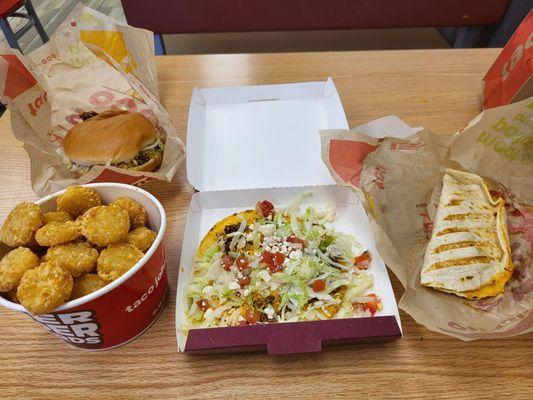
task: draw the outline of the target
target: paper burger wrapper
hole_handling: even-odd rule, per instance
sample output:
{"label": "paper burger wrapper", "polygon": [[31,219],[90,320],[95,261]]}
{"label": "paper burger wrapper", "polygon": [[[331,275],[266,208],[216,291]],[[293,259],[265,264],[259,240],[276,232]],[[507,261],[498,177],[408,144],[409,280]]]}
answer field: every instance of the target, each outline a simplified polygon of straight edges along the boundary
{"label": "paper burger wrapper", "polygon": [[[378,250],[387,265],[397,276],[406,289],[399,306],[427,328],[464,340],[513,336],[533,331],[533,97],[520,102],[486,110],[455,135],[437,135],[423,129],[409,135],[409,128],[397,118],[385,118],[351,130],[335,130],[321,131],[323,160],[338,183],[352,188],[362,197],[371,222]],[[441,189],[441,181],[446,167],[459,169],[481,175],[492,189],[504,196],[514,266],[515,270],[503,294],[480,300],[468,300],[420,285],[420,274],[426,246],[430,238]]]}
{"label": "paper burger wrapper", "polygon": [[[157,78],[153,44],[153,34],[148,31],[128,26],[80,4],[72,12],[58,29],[49,42],[33,52],[24,56],[17,51],[0,46],[0,90],[1,100],[10,110],[13,134],[23,143],[31,161],[31,184],[38,195],[49,194],[73,184],[96,182],[119,182],[138,185],[152,179],[171,181],[185,156],[185,148],[176,131],[169,115],[158,101]],[[166,142],[162,164],[154,173],[121,169],[109,166],[93,166],[89,172],[80,177],[68,168],[70,161],[63,150],[62,144],[67,131],[81,120],[79,113],[90,111],[101,112],[112,109],[122,109],[143,114],[153,123],[158,133]]]}
{"label": "paper burger wrapper", "polygon": [[[33,315],[27,312],[23,306],[0,296],[0,305],[26,314],[64,341],[73,346],[88,350],[101,350],[110,349],[127,343],[145,332],[157,319],[164,307],[168,292],[168,279],[165,260],[165,252],[163,238],[166,226],[166,217],[164,209],[157,199],[149,193],[134,186],[112,183],[98,183],[88,185],[98,191],[106,205],[120,196],[130,197],[143,206],[147,212],[149,223],[148,227],[158,233],[155,240],[142,258],[126,273],[104,287],[86,296],[70,301],[59,307],[51,313],[42,315]],[[36,201],[44,212],[55,210],[57,196],[63,192],[59,192]],[[3,244],[0,249],[0,256],[10,250]]]}

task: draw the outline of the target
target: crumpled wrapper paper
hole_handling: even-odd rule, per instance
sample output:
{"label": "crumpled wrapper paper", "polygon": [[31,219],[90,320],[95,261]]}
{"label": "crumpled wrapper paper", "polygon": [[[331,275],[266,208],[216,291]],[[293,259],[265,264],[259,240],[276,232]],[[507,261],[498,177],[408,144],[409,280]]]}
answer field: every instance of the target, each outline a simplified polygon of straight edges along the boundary
{"label": "crumpled wrapper paper", "polygon": [[[488,110],[480,114],[455,135],[437,135],[423,129],[412,129],[395,117],[387,117],[350,130],[321,130],[322,157],[335,180],[340,184],[352,187],[364,202],[381,256],[403,285],[406,291],[398,305],[417,321],[432,330],[467,341],[476,339],[505,337],[533,332],[533,97],[521,102]],[[500,193],[505,199],[512,254],[515,270],[503,293],[497,296],[480,300],[469,300],[421,286],[420,275],[426,246],[430,238],[441,189],[441,180],[447,167],[475,173],[483,177],[491,189]]]}
{"label": "crumpled wrapper paper", "polygon": [[[185,148],[176,131],[169,115],[158,101],[157,76],[152,32],[131,27],[105,15],[79,4],[59,27],[49,42],[33,52],[23,56],[17,51],[4,47],[0,48],[0,87],[1,101],[10,109],[12,130],[17,139],[23,142],[31,161],[31,181],[33,189],[40,195],[49,194],[73,184],[109,181],[139,185],[151,179],[171,181],[185,156]],[[89,172],[78,178],[76,174],[67,168],[69,161],[62,149],[62,141],[68,130],[81,121],[79,114],[85,111],[100,112],[116,108],[139,112],[151,120],[159,133],[166,141],[162,165],[156,172],[145,172],[121,169],[109,166],[93,166]]]}

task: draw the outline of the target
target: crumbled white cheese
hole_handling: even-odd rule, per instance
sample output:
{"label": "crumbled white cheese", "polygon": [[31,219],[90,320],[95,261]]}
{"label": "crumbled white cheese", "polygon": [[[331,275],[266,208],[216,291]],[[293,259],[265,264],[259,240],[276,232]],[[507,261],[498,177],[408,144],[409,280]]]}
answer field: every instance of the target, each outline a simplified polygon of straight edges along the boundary
{"label": "crumbled white cheese", "polygon": [[271,305],[269,305],[262,311],[269,317],[267,318],[272,319],[276,313],[275,312],[275,311]]}
{"label": "crumbled white cheese", "polygon": [[229,283],[228,288],[231,290],[236,290],[240,289],[240,285],[237,282],[233,281]]}
{"label": "crumbled white cheese", "polygon": [[213,292],[214,292],[214,288],[212,286],[208,285],[202,289],[202,295],[205,297],[210,297]]}
{"label": "crumbled white cheese", "polygon": [[260,233],[261,233],[265,236],[271,236],[275,231],[275,225],[273,224],[264,224],[266,225],[261,225],[259,228]]}
{"label": "crumbled white cheese", "polygon": [[244,296],[248,296],[250,292],[250,291],[248,288],[244,290],[243,295]]}

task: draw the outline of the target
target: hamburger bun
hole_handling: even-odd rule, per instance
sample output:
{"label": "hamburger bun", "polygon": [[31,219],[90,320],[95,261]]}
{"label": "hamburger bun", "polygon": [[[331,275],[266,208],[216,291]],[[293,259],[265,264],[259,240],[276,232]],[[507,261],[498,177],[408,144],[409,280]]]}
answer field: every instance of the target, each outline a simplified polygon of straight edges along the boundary
{"label": "hamburger bun", "polygon": [[71,128],[67,133],[63,142],[64,151],[71,161],[82,166],[103,165],[111,164],[116,167],[141,171],[152,171],[160,165],[162,160],[162,151],[141,151],[147,146],[153,143],[157,140],[156,130],[150,120],[140,113],[118,110],[110,110],[98,114],[83,121]]}

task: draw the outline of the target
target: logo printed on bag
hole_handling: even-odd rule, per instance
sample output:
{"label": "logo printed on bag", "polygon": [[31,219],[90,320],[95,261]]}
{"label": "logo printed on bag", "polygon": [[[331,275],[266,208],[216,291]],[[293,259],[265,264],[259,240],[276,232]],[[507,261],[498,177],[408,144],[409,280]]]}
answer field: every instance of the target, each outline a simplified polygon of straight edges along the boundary
{"label": "logo printed on bag", "polygon": [[79,344],[102,344],[103,338],[100,332],[100,326],[95,320],[93,311],[77,311],[77,312],[61,314],[49,314],[38,316],[31,316],[33,319],[42,324],[62,339],[68,342]]}
{"label": "logo printed on bag", "polygon": [[527,39],[524,44],[519,44],[515,49],[511,57],[510,62],[505,62],[502,72],[502,77],[504,81],[508,78],[510,72],[514,69],[521,59],[524,53],[524,50],[526,50],[533,46],[533,33],[531,33]]}
{"label": "logo printed on bag", "polygon": [[417,208],[420,216],[422,217],[423,221],[422,225],[425,237],[428,241],[431,237],[431,236],[433,228],[433,222],[430,217],[427,208],[427,203],[418,203],[420,204],[416,204],[416,208]]}
{"label": "logo printed on bag", "polygon": [[28,103],[28,108],[31,115],[36,116],[38,111],[44,103],[48,102],[48,96],[46,91],[45,91],[32,102],[34,103]]}
{"label": "logo printed on bag", "polygon": [[417,150],[423,147],[425,147],[425,143],[399,143],[395,142],[397,143],[391,143],[390,145],[390,149],[394,151],[399,150]]}
{"label": "logo printed on bag", "polygon": [[380,165],[374,167],[373,176],[372,182],[376,184],[376,186],[380,189],[384,189],[384,182],[386,171],[385,167]]}
{"label": "logo printed on bag", "polygon": [[504,116],[490,127],[490,131],[482,131],[477,138],[476,141],[486,146],[490,147],[496,152],[500,154],[509,160],[513,161],[517,160],[525,164],[531,164],[533,161],[533,156],[530,149],[533,144],[533,136],[529,133],[533,127],[533,122],[529,116],[518,113],[509,122]]}

